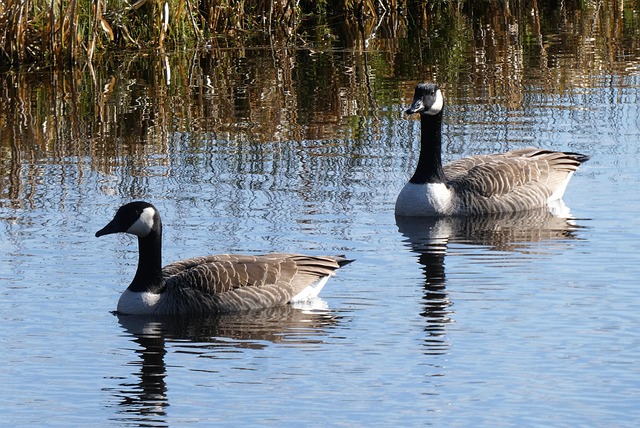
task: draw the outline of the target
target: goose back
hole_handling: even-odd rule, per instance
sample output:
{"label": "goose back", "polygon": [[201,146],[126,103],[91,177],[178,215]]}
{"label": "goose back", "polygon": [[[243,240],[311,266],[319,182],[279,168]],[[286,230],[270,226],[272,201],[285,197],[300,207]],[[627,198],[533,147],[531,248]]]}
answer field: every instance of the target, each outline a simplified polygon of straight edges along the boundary
{"label": "goose back", "polygon": [[582,163],[588,160],[588,156],[575,153],[544,150],[532,147],[503,153],[468,157],[450,163],[444,166],[444,172],[448,183],[459,199],[457,212],[467,214],[474,214],[529,210],[541,207],[561,198],[572,175]]}

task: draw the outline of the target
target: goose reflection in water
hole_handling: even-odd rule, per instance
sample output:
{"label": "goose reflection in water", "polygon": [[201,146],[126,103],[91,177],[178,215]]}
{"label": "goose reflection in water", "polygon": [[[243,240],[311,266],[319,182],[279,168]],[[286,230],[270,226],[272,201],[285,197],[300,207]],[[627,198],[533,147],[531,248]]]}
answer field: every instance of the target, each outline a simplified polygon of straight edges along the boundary
{"label": "goose reflection in water", "polygon": [[430,354],[444,354],[448,347],[445,335],[446,331],[445,327],[451,320],[451,303],[446,288],[445,259],[448,245],[453,243],[484,246],[491,250],[527,253],[533,251],[532,244],[543,241],[562,241],[578,239],[575,232],[580,228],[568,213],[568,209],[564,205],[553,212],[563,213],[557,216],[546,208],[535,210],[479,216],[455,217],[412,217],[396,216],[396,223],[400,233],[406,237],[406,246],[414,253],[418,253],[418,262],[424,272],[424,310],[421,315],[427,319],[425,330],[428,334],[426,345]]}
{"label": "goose reflection in water", "polygon": [[[136,382],[124,381],[116,388],[111,390],[121,408],[122,421],[135,422],[145,426],[167,426],[165,407],[169,406],[165,377],[169,376],[164,358],[170,348],[201,357],[229,359],[229,349],[243,350],[261,350],[274,343],[303,346],[320,343],[332,327],[339,323],[340,318],[326,308],[326,302],[317,298],[309,308],[302,305],[286,305],[262,310],[202,317],[159,317],[140,315],[118,315],[118,321],[125,331],[140,347],[134,351],[141,358],[128,364],[139,369],[131,374],[138,378]],[[197,367],[205,372],[207,368]]]}

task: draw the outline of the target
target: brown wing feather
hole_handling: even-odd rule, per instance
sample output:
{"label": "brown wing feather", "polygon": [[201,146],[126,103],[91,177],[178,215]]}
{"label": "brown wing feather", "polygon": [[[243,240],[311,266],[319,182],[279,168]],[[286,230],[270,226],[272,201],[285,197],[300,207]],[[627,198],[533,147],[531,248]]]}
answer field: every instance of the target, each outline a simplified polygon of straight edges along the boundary
{"label": "brown wing feather", "polygon": [[298,293],[321,277],[332,274],[341,266],[349,262],[343,257],[320,257],[286,254],[269,254],[258,256],[228,255],[218,255],[188,259],[168,265],[164,269],[166,299],[163,307],[158,309],[159,313],[177,314],[182,313],[204,313],[227,312],[266,308],[286,304]]}
{"label": "brown wing feather", "polygon": [[269,255],[261,256],[226,255],[214,255],[212,256],[198,257],[177,262],[167,266],[163,270],[164,277],[169,283],[174,282],[182,284],[197,284],[197,288],[206,293],[223,293],[236,288],[248,286],[260,286],[290,280],[295,273],[295,264],[290,260],[280,257],[273,257]]}
{"label": "brown wing feather", "polygon": [[507,194],[513,192],[522,187],[530,187],[549,195],[566,180],[567,175],[577,169],[584,159],[573,153],[555,152],[531,148],[527,148],[499,154],[477,156],[466,158],[447,164],[444,168],[445,175],[451,185],[461,191],[470,192],[488,198]]}

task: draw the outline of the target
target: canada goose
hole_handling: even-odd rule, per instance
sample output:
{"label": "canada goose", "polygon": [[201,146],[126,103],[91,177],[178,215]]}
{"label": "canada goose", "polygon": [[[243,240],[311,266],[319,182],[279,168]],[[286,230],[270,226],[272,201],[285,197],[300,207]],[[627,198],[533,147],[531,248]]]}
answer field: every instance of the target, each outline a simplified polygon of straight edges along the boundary
{"label": "canada goose", "polygon": [[441,91],[436,84],[423,83],[417,85],[411,106],[406,110],[407,114],[420,113],[421,125],[421,150],[415,173],[401,191],[395,204],[395,214],[401,216],[441,216],[479,214],[520,211],[543,207],[561,199],[572,175],[589,156],[568,152],[560,152],[534,148],[527,148],[501,153],[468,157],[449,163],[443,167],[441,157],[442,144],[441,134],[444,99]]}
{"label": "canada goose", "polygon": [[117,312],[121,314],[200,314],[223,313],[271,307],[314,298],[337,269],[351,262],[342,256],[310,256],[295,254],[237,255],[214,255],[189,259],[172,263],[162,268],[161,263],[162,239],[162,224],[158,210],[150,203],[138,201],[129,203],[119,208],[113,219],[103,228],[95,233],[96,237],[116,233],[129,233],[138,237],[139,259],[135,277],[118,301]]}

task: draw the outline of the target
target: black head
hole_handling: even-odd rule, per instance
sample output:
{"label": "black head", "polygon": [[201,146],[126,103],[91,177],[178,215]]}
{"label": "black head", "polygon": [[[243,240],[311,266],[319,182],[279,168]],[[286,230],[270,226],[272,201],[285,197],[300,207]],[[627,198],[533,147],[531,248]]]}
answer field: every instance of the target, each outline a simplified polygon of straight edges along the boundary
{"label": "black head", "polygon": [[437,84],[427,83],[420,83],[416,87],[412,104],[405,112],[407,114],[412,114],[417,113],[429,115],[437,115],[442,111],[444,104],[444,99],[442,93]]}
{"label": "black head", "polygon": [[150,203],[139,201],[126,204],[120,207],[112,220],[103,228],[94,235],[98,237],[109,234],[118,233],[127,233],[135,235],[141,238],[146,237],[150,232],[154,230],[158,231],[161,226],[160,219],[157,209]]}

